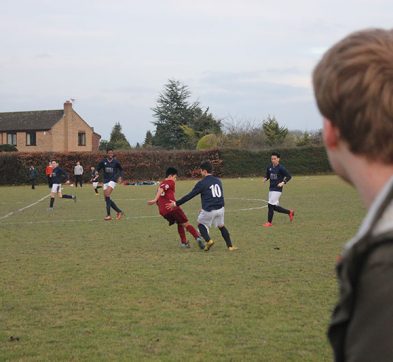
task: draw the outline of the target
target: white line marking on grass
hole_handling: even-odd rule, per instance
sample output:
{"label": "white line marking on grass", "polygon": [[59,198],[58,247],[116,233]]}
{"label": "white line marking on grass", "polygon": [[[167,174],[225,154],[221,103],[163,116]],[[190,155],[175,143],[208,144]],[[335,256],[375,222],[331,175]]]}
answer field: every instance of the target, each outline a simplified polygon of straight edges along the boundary
{"label": "white line marking on grass", "polygon": [[34,206],[44,200],[50,196],[50,194],[48,194],[37,201],[31,204],[17,210],[10,212],[7,214],[1,217],[0,216],[0,220],[3,220],[15,214],[23,211],[33,206]]}

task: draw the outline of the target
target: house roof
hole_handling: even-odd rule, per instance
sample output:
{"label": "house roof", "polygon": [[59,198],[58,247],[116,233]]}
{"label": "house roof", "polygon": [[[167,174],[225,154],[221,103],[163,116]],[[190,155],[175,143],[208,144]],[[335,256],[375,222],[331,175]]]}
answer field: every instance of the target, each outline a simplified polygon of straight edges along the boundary
{"label": "house roof", "polygon": [[0,131],[18,131],[41,130],[49,130],[63,117],[64,111],[63,109],[59,110],[30,111],[24,112],[4,112],[0,113]]}

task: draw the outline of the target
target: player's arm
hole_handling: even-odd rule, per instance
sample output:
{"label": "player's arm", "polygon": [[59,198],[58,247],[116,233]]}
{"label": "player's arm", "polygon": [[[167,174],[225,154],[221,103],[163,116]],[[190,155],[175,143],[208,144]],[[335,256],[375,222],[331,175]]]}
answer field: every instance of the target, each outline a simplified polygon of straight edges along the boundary
{"label": "player's arm", "polygon": [[158,188],[155,198],[151,200],[147,201],[148,205],[152,205],[156,204],[159,198],[164,191],[162,188]]}
{"label": "player's arm", "polygon": [[270,180],[270,174],[269,167],[267,167],[265,176],[263,180],[265,183],[269,178]]}
{"label": "player's arm", "polygon": [[179,206],[185,203],[193,198],[202,192],[203,188],[201,181],[199,181],[194,187],[192,191],[184,196],[180,199],[169,204],[167,204],[167,209],[174,208],[175,206]]}
{"label": "player's arm", "polygon": [[278,184],[277,186],[282,187],[288,182],[289,182],[292,177],[286,169],[282,166],[281,165],[280,172],[283,177],[283,181]]}
{"label": "player's arm", "polygon": [[119,175],[117,181],[119,183],[123,182],[122,181],[123,175],[123,169],[120,163],[121,162],[117,162],[117,166],[116,166],[119,172],[118,175]]}

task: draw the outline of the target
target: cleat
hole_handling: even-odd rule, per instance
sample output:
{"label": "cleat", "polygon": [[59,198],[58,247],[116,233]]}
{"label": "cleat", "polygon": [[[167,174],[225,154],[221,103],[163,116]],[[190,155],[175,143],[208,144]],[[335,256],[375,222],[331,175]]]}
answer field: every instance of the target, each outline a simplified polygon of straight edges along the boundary
{"label": "cleat", "polygon": [[49,207],[47,210],[50,212],[51,212],[55,209],[53,207]]}
{"label": "cleat", "polygon": [[74,202],[75,204],[77,200],[77,199],[76,195],[73,195],[72,198]]}
{"label": "cleat", "polygon": [[190,248],[191,247],[189,242],[187,240],[185,243],[181,242],[180,245],[180,247],[186,249],[186,248]]}
{"label": "cleat", "polygon": [[289,216],[290,222],[292,222],[294,218],[295,213],[294,210],[290,210]]}
{"label": "cleat", "polygon": [[201,237],[197,237],[199,238],[196,238],[196,240],[200,249],[203,250],[205,247],[205,245]]}
{"label": "cleat", "polygon": [[214,245],[214,241],[212,240],[211,240],[207,242],[205,246],[204,251],[209,251],[210,248]]}
{"label": "cleat", "polygon": [[109,215],[105,217],[104,220],[107,221],[111,221],[112,219],[113,218]]}
{"label": "cleat", "polygon": [[268,222],[264,224],[263,223],[263,227],[271,227],[274,225],[272,223]]}
{"label": "cleat", "polygon": [[124,215],[124,213],[122,212],[118,212],[116,215],[116,220],[120,220]]}
{"label": "cleat", "polygon": [[228,251],[233,251],[238,250],[238,247],[234,246],[230,246],[229,248],[228,246]]}

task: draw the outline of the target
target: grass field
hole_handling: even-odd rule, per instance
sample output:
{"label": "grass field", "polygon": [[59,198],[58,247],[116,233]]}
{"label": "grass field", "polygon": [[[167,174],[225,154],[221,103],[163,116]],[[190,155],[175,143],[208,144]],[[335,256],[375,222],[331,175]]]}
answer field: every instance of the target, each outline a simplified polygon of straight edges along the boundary
{"label": "grass field", "polygon": [[[274,227],[267,229],[260,227],[266,220],[267,185],[260,179],[223,179],[226,202],[226,224],[239,251],[229,253],[217,229],[210,230],[216,243],[209,252],[200,251],[194,242],[189,250],[179,249],[176,228],[168,226],[158,215],[156,206],[146,206],[146,200],[153,198],[157,186],[117,186],[112,197],[126,213],[126,219],[104,223],[104,202],[102,196],[96,197],[90,185],[76,189],[66,186],[64,192],[77,192],[78,202],[56,199],[54,212],[48,212],[48,188],[40,185],[35,191],[27,187],[0,187],[0,360],[37,361],[105,361],[109,360],[146,361],[327,361],[332,359],[326,336],[326,329],[337,294],[334,266],[336,257],[345,241],[354,234],[365,212],[354,190],[334,176],[295,177],[287,186],[281,199],[282,206],[296,209],[295,220],[291,225],[286,215],[275,214]],[[201,202],[198,197],[183,206],[194,226]],[[195,181],[177,182],[177,197],[182,196],[191,189]]]}

